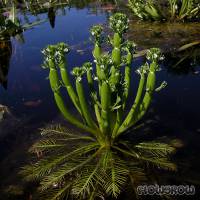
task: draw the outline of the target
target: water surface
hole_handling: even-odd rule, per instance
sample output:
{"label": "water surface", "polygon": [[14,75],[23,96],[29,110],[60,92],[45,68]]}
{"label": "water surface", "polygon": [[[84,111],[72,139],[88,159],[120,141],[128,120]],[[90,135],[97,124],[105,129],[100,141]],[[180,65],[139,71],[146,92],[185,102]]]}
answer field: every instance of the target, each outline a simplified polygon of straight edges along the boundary
{"label": "water surface", "polygon": [[[49,44],[55,44],[59,42],[67,42],[71,47],[71,52],[67,57],[69,66],[68,70],[75,66],[79,66],[84,62],[92,59],[91,51],[92,47],[89,37],[89,30],[92,25],[97,24],[102,24],[106,26],[109,13],[117,8],[111,4],[106,4],[101,7],[97,7],[95,3],[84,7],[78,8],[66,6],[61,9],[53,10],[47,9],[35,16],[29,12],[26,12],[26,17],[31,22],[39,19],[41,23],[27,30],[19,35],[0,41],[1,45],[1,56],[0,64],[5,67],[6,64],[8,74],[7,79],[0,87],[0,104],[7,106],[12,116],[8,116],[1,128],[0,133],[0,175],[1,179],[0,186],[3,190],[11,185],[17,185],[20,179],[17,175],[18,167],[22,165],[26,156],[26,151],[34,140],[39,137],[39,133],[38,128],[42,127],[47,123],[54,121],[58,121],[60,115],[55,105],[52,92],[49,86],[48,75],[48,71],[41,68],[43,57],[40,51]],[[191,56],[192,51],[189,51],[189,56],[177,67],[173,66],[182,58],[182,54],[176,55],[167,52],[165,61],[162,67],[162,71],[158,73],[158,85],[164,80],[168,82],[168,87],[156,94],[150,110],[144,120],[145,126],[150,127],[149,137],[166,137],[180,139],[185,145],[180,152],[180,158],[187,166],[183,174],[187,173],[186,179],[194,181],[199,180],[199,172],[200,162],[199,158],[200,126],[199,122],[200,118],[200,94],[199,90],[200,80],[200,76],[199,53],[195,53],[195,58]],[[159,39],[159,43],[152,39],[152,34],[147,34],[144,41],[136,35],[129,38],[134,38],[136,43],[141,44],[140,49],[145,49],[154,45],[163,48],[162,39]],[[139,64],[143,62],[143,58],[138,58],[134,64],[133,75],[136,81],[138,78],[134,71]],[[21,11],[18,16],[25,24],[25,19]],[[190,39],[189,42],[197,39],[196,35],[188,37],[184,36]],[[134,26],[131,26],[130,33],[134,33]],[[173,41],[169,46],[173,49]],[[149,23],[144,26],[151,28]],[[158,31],[162,31],[160,25]],[[136,89],[135,83],[132,88]]]}

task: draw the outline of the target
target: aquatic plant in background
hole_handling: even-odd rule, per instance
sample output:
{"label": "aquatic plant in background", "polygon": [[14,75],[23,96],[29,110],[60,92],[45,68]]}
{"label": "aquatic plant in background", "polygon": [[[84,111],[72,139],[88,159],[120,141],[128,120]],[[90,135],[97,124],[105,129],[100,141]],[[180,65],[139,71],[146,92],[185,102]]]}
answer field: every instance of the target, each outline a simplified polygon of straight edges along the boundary
{"label": "aquatic plant in background", "polygon": [[21,27],[19,26],[18,22],[14,21],[16,20],[13,21],[10,19],[6,17],[0,12],[0,38],[1,40],[9,36],[12,36],[17,34],[23,31]]}
{"label": "aquatic plant in background", "polygon": [[[136,124],[145,115],[152,100],[153,94],[156,89],[156,73],[159,69],[158,61],[162,59],[161,51],[155,47],[147,51],[147,62],[136,70],[140,78],[136,96],[128,113],[126,115],[128,98],[134,99],[130,94],[130,89],[133,54],[136,48],[135,43],[125,40],[124,34],[128,29],[128,19],[126,15],[117,13],[110,17],[110,27],[113,31],[115,35],[108,37],[103,37],[103,29],[99,24],[91,28],[91,33],[94,43],[94,48],[93,52],[94,60],[94,65],[90,62],[84,63],[82,67],[73,67],[72,74],[75,78],[75,90],[70,80],[67,63],[65,56],[69,51],[69,47],[64,43],[60,43],[56,45],[50,45],[42,51],[45,57],[44,67],[50,70],[49,75],[49,79],[56,103],[59,109],[67,121],[79,128],[81,131],[71,131],[64,127],[60,126],[47,127],[41,131],[42,139],[33,145],[30,152],[37,153],[40,157],[35,163],[25,166],[21,172],[28,181],[39,181],[40,185],[39,188],[44,199],[68,199],[69,196],[79,199],[94,199],[98,197],[104,198],[110,196],[116,198],[121,194],[127,186],[135,189],[137,184],[146,179],[152,167],[157,167],[163,169],[172,170],[176,170],[176,165],[169,160],[169,155],[176,150],[169,145],[158,141],[139,141],[132,142],[122,136],[129,135],[134,139],[134,131],[126,131]],[[63,88],[67,92],[81,119],[71,113],[69,106],[66,105],[62,92]],[[105,40],[108,41],[112,48],[111,52],[103,53],[102,46]],[[89,88],[89,99],[86,95],[84,78]],[[158,89],[162,89],[164,82]]]}
{"label": "aquatic plant in background", "polygon": [[165,65],[169,72],[176,74],[187,74],[191,73],[195,74],[199,74],[200,58],[200,41],[193,41],[195,42],[191,42],[180,47],[174,51],[169,52],[165,54],[165,60],[163,64]]}
{"label": "aquatic plant in background", "polygon": [[[9,10],[7,10],[6,14],[0,10],[0,40],[6,40],[11,37],[16,37],[16,39],[21,40],[23,43],[23,36],[21,33],[28,29],[32,28],[37,25],[38,25],[45,21],[43,20],[39,20],[35,22],[31,22],[27,21],[27,23],[24,23],[22,24],[20,19],[18,15],[18,10],[15,3],[14,2],[10,8],[9,6]],[[26,16],[23,17],[26,18]]]}
{"label": "aquatic plant in background", "polygon": [[159,21],[163,20],[176,21],[195,20],[199,20],[200,18],[200,4],[198,0],[164,0],[166,1],[158,0],[129,0],[129,4],[128,4],[130,8],[136,16],[143,20],[148,20]]}

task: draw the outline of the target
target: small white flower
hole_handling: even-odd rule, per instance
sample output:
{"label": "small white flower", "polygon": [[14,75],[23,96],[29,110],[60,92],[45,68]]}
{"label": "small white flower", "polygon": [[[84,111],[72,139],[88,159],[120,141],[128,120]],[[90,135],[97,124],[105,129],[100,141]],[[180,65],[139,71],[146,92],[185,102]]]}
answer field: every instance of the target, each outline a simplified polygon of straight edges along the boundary
{"label": "small white flower", "polygon": [[161,61],[165,59],[164,58],[166,57],[162,56],[160,58]]}
{"label": "small white flower", "polygon": [[57,188],[58,187],[58,183],[54,183],[53,186],[53,188]]}
{"label": "small white flower", "polygon": [[141,72],[139,68],[138,70],[137,68],[136,73],[141,74]]}
{"label": "small white flower", "polygon": [[82,78],[80,77],[78,77],[77,80],[79,82],[81,82]]}
{"label": "small white flower", "polygon": [[100,68],[103,69],[104,69],[104,65],[100,65]]}
{"label": "small white flower", "polygon": [[117,23],[119,23],[119,24],[123,22],[120,20],[118,20]]}
{"label": "small white flower", "polygon": [[158,54],[155,54],[154,52],[153,56],[155,59],[158,58]]}

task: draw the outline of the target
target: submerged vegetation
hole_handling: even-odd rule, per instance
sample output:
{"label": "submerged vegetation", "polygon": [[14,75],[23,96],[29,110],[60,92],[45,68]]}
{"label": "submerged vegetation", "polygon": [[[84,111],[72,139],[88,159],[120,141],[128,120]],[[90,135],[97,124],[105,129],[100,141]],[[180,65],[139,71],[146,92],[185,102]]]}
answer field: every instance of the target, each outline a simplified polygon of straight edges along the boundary
{"label": "submerged vegetation", "polygon": [[195,20],[199,20],[200,18],[200,4],[198,0],[129,0],[129,6],[135,15],[141,19],[144,20],[162,21],[163,20],[176,21]]}
{"label": "submerged vegetation", "polygon": [[[136,70],[139,77],[140,78],[135,98],[128,113],[126,111],[128,106],[127,99],[132,99],[130,85],[132,77],[132,68],[133,54],[136,48],[135,43],[125,40],[124,34],[128,29],[128,19],[125,14],[117,13],[110,17],[110,27],[113,31],[115,35],[108,37],[103,37],[103,29],[99,24],[91,28],[91,33],[94,43],[93,58],[94,56],[94,63],[89,62],[84,63],[82,67],[73,67],[72,74],[75,78],[75,90],[71,84],[65,54],[69,53],[69,48],[65,43],[60,43],[56,45],[50,45],[42,51],[45,57],[44,67],[49,69],[49,79],[56,103],[59,109],[67,121],[79,128],[80,132],[69,130],[65,127],[59,126],[47,127],[41,131],[42,139],[33,145],[30,152],[37,153],[39,158],[32,164],[25,166],[21,172],[28,181],[37,181],[43,198],[48,200],[67,199],[71,196],[78,199],[91,199],[110,197],[117,198],[126,188],[130,188],[134,191],[136,187],[139,183],[148,181],[148,177],[154,167],[161,169],[172,170],[176,170],[176,165],[170,161],[169,156],[176,150],[169,145],[158,141],[144,141],[140,140],[130,141],[127,137],[134,138],[134,129],[129,129],[133,127],[137,128],[136,124],[140,121],[147,111],[151,103],[154,91],[158,91],[166,85],[164,81],[160,87],[156,88],[156,73],[160,68],[158,62],[163,58],[159,49],[155,48],[148,50],[146,56],[147,62]],[[70,113],[70,107],[64,102],[63,89],[67,92],[74,106],[82,119]],[[113,49],[109,52],[103,52],[103,44],[106,40]],[[89,89],[89,96],[85,88],[86,82]]]}
{"label": "submerged vegetation", "polygon": [[19,25],[18,21],[14,20],[13,21],[10,19],[6,17],[2,14],[0,12],[0,40],[1,40],[7,37],[13,36],[17,34],[22,32],[22,28]]}
{"label": "submerged vegetation", "polygon": [[5,12],[0,6],[0,40],[4,40],[9,38],[12,37],[23,37],[21,34],[22,32],[35,26],[43,22],[45,21],[43,20],[38,20],[34,22],[31,22],[27,20],[27,17],[24,13],[25,23],[22,23],[20,17],[18,16],[19,12],[16,4],[14,3],[12,3],[12,5],[6,9],[5,8]]}
{"label": "submerged vegetation", "polygon": [[179,48],[175,51],[174,52],[172,51],[165,54],[165,58],[164,64],[170,73],[171,72],[177,74],[189,74],[187,73],[199,74],[198,68],[200,64],[200,41],[194,41],[194,42],[187,44],[184,45]]}

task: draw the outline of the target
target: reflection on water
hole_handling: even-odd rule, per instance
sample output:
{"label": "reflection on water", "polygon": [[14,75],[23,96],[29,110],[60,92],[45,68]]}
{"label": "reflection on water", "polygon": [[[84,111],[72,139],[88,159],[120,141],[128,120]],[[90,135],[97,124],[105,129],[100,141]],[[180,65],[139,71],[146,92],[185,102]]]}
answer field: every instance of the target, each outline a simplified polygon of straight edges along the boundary
{"label": "reflection on water", "polygon": [[170,73],[173,73],[178,75],[192,73],[198,75],[199,75],[200,71],[200,45],[196,45],[181,51],[171,52],[166,53],[165,55],[165,59],[164,64]]}
{"label": "reflection on water", "polygon": [[7,88],[7,82],[10,63],[10,61],[12,53],[12,45],[10,40],[6,41],[0,41],[0,84],[2,84],[2,85],[6,90]]}
{"label": "reflection on water", "polygon": [[[16,176],[18,167],[23,164],[26,150],[34,140],[38,137],[38,133],[37,129],[42,127],[46,123],[53,120],[58,121],[57,117],[58,112],[53,99],[47,79],[47,72],[41,69],[42,57],[40,50],[44,48],[47,44],[53,44],[63,41],[68,43],[73,48],[68,58],[69,66],[77,66],[88,60],[92,59],[90,41],[88,40],[89,34],[89,29],[93,24],[106,23],[107,16],[118,8],[113,2],[88,0],[54,1],[56,5],[51,4],[41,1],[22,1],[25,3],[18,3],[13,6],[12,1],[10,1],[0,9],[1,14],[14,22],[19,22],[20,32],[9,28],[8,31],[0,41],[0,83],[3,87],[0,86],[0,104],[7,105],[17,120],[8,122],[7,130],[0,129],[0,136],[6,132],[7,136],[0,137],[0,176],[1,178],[0,187],[15,190],[14,183],[19,180]],[[189,179],[194,179],[194,173],[198,171],[199,163],[198,147],[200,140],[200,127],[199,123],[200,115],[200,95],[199,91],[200,77],[198,73],[200,65],[200,55],[199,46],[191,48],[181,52],[171,51],[174,46],[179,47],[185,44],[199,39],[200,24],[177,24],[171,28],[172,25],[160,26],[159,24],[141,23],[133,21],[131,29],[132,34],[128,36],[132,39],[143,49],[155,46],[163,48],[166,52],[163,70],[157,79],[168,81],[168,86],[160,95],[156,95],[152,106],[146,118],[158,122],[156,127],[152,127],[152,132],[162,136],[177,137],[183,141],[185,145],[184,151],[179,154],[188,162],[196,162],[191,169],[186,170]],[[136,62],[143,62],[140,58]],[[0,4],[4,4],[2,0]],[[146,126],[150,126],[148,122]]]}

